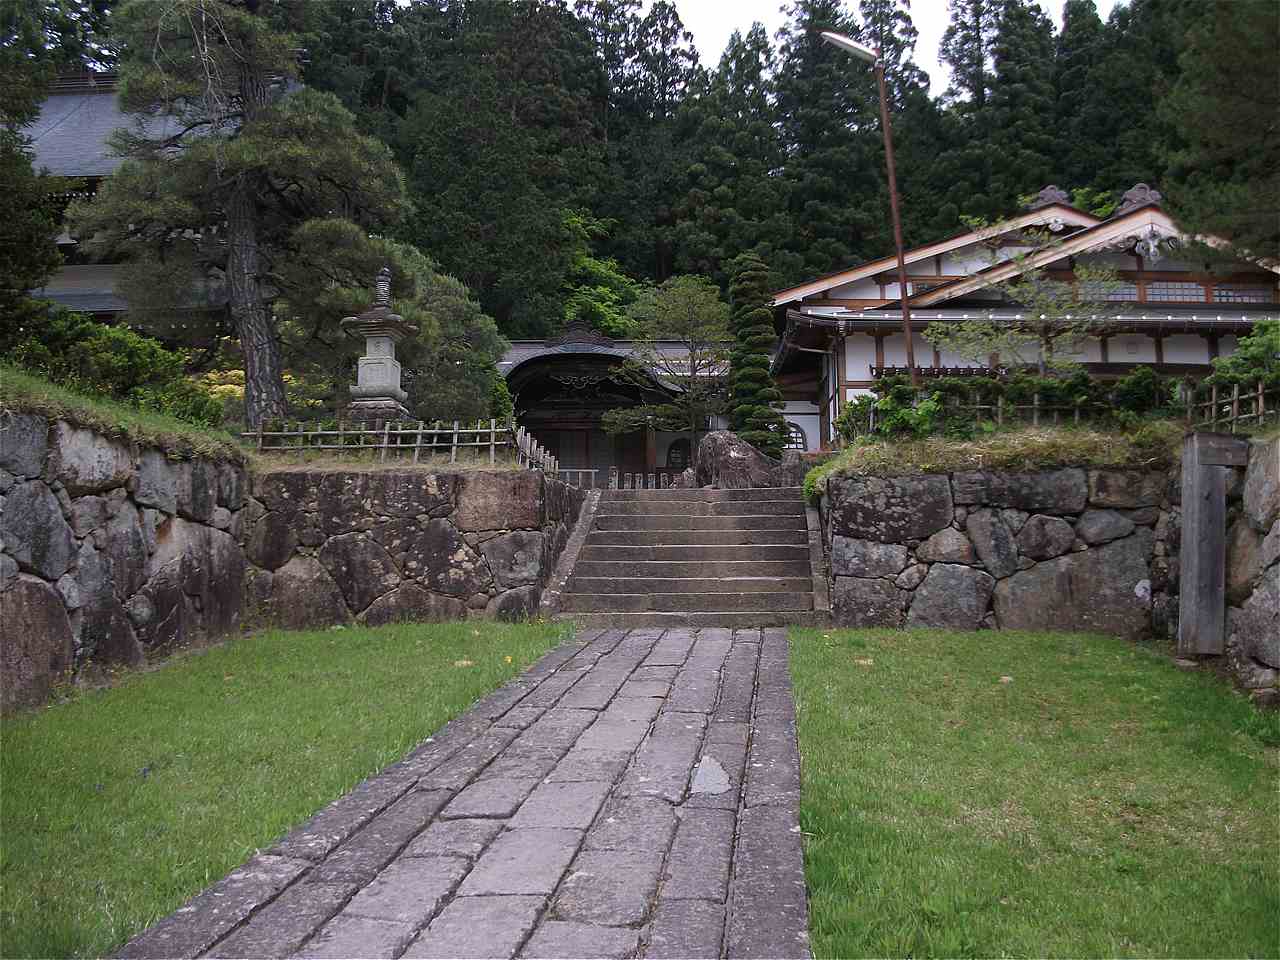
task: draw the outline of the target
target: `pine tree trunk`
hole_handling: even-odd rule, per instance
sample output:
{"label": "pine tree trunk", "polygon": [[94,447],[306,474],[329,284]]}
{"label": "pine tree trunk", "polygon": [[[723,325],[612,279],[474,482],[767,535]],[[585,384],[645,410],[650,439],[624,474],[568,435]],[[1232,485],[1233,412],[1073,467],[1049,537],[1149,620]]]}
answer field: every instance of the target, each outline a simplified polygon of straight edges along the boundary
{"label": "pine tree trunk", "polygon": [[255,214],[248,186],[242,178],[234,186],[227,204],[227,283],[230,314],[243,353],[245,377],[245,414],[249,429],[256,429],[266,421],[283,418],[286,412],[279,343],[273,320],[263,300],[259,283],[259,255]]}

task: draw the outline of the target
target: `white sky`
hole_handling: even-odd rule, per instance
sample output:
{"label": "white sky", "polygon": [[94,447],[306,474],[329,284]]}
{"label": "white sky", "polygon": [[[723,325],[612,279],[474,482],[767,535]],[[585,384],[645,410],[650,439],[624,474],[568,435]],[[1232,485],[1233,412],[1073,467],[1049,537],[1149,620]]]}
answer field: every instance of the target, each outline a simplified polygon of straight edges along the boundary
{"label": "white sky", "polygon": [[[694,37],[703,66],[714,69],[732,32],[736,29],[745,33],[756,20],[762,22],[772,38],[786,20],[780,9],[783,0],[675,0],[681,19]],[[913,23],[919,32],[914,59],[931,76],[931,94],[940,95],[948,84],[947,70],[937,61],[937,49],[948,22],[947,0],[912,0],[910,5]],[[1057,27],[1061,26],[1062,0],[1036,0],[1052,17]],[[1118,0],[1095,0],[1099,15],[1104,21]],[[845,7],[856,12],[857,0],[845,0]]]}

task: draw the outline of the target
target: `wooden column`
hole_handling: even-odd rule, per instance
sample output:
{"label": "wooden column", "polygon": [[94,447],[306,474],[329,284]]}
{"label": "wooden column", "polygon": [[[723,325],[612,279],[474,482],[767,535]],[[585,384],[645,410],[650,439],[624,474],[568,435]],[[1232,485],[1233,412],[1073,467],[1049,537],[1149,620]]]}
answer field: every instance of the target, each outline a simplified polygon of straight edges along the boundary
{"label": "wooden column", "polygon": [[1224,434],[1195,433],[1185,436],[1182,466],[1182,524],[1181,535],[1178,654],[1187,657],[1221,654],[1225,648],[1226,495],[1229,467],[1247,465],[1248,441]]}

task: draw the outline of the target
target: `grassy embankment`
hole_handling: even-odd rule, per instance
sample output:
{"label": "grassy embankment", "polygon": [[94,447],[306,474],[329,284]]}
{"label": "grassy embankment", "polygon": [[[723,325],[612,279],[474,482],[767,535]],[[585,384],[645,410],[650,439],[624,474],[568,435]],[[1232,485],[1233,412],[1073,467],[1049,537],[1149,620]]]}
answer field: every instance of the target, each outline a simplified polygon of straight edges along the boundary
{"label": "grassy embankment", "polygon": [[1182,673],[1162,655],[1116,639],[1067,634],[805,630],[793,633],[793,663],[803,775],[802,813],[813,944],[816,956],[1277,956],[1280,952],[1280,838],[1277,827],[1280,716],[1261,712],[1212,676]]}
{"label": "grassy embankment", "polygon": [[514,676],[566,635],[566,624],[511,625],[463,622],[297,632],[269,632],[177,657],[155,671],[125,674],[114,687],[70,693],[69,701],[0,721],[3,749],[0,759],[0,953],[5,957],[102,956],[181,903],[368,775],[390,763],[494,687]]}

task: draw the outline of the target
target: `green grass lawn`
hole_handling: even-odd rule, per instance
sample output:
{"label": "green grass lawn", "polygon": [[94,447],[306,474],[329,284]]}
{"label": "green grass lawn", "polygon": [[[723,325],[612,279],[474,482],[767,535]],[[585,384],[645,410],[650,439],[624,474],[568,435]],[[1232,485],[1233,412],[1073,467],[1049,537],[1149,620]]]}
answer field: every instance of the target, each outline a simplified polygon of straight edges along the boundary
{"label": "green grass lawn", "polygon": [[1277,716],[1262,713],[1213,677],[1179,672],[1164,656],[1114,639],[1065,634],[804,630],[791,634],[803,777],[802,812],[813,946],[818,957],[901,956],[1279,956],[1280,952],[1280,806]]}
{"label": "green grass lawn", "polygon": [[567,636],[568,625],[505,625],[486,622],[264,633],[182,657],[152,672],[127,675],[111,688],[81,694],[69,702],[0,721],[0,956],[97,956],[106,954],[364,778],[384,766]]}

